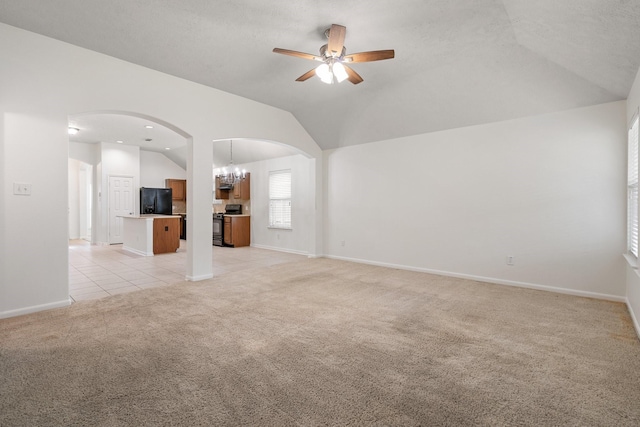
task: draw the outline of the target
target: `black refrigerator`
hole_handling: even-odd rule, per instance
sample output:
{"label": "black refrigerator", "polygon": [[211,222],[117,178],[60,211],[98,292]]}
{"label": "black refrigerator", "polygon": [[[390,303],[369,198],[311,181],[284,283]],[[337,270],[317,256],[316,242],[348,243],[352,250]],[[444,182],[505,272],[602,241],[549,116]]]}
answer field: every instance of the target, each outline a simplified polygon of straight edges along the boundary
{"label": "black refrigerator", "polygon": [[157,214],[172,215],[172,190],[169,188],[150,188],[140,187],[140,214]]}

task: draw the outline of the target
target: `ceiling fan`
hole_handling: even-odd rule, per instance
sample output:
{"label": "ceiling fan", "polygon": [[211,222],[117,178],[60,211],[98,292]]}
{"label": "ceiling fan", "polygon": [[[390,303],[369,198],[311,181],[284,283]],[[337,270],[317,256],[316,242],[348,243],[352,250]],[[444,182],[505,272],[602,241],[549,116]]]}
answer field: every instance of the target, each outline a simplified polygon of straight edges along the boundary
{"label": "ceiling fan", "polygon": [[321,47],[319,56],[301,52],[278,48],[274,48],[272,52],[323,62],[318,67],[311,70],[297,78],[296,81],[305,81],[315,74],[324,82],[330,84],[335,81],[340,82],[347,79],[354,84],[362,83],[363,78],[347,64],[361,62],[369,62],[394,58],[394,50],[381,50],[356,53],[347,55],[344,45],[344,41],[346,33],[346,27],[332,23],[331,28],[324,30],[329,42]]}

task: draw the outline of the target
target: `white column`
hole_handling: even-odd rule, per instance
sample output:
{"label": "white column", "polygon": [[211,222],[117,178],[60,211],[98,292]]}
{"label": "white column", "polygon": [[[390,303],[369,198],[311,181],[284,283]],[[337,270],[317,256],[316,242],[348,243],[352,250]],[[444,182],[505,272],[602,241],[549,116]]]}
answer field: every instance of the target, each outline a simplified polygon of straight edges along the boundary
{"label": "white column", "polygon": [[321,153],[318,157],[310,160],[310,170],[311,178],[310,182],[313,183],[313,188],[315,193],[314,197],[315,205],[313,222],[314,226],[310,240],[309,257],[321,257],[324,255],[323,244],[323,235],[324,201],[323,184],[324,180],[323,167],[323,157]]}
{"label": "white column", "polygon": [[195,136],[187,140],[187,258],[186,279],[192,281],[204,280],[213,277],[212,268],[212,212],[213,190],[212,172],[213,150],[213,144],[210,139]]}

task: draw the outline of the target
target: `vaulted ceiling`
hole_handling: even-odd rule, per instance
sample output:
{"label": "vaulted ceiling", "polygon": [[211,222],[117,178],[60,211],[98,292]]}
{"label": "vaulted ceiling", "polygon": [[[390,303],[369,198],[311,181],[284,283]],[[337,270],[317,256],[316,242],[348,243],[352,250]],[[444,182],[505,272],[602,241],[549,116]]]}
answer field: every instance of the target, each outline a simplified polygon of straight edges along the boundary
{"label": "vaulted ceiling", "polygon": [[[0,21],[12,25],[290,111],[323,149],[369,142],[592,105],[626,98],[640,65],[640,1],[636,0],[365,0],[228,1],[192,0],[161,2],[154,0],[26,0],[14,1],[0,0]],[[318,65],[311,61],[272,53],[274,46],[315,54],[326,41],[324,30],[334,23],[346,26],[346,53],[395,48],[395,59],[352,65],[365,81],[358,86],[345,82],[328,86],[315,77],[303,83],[294,79]]]}

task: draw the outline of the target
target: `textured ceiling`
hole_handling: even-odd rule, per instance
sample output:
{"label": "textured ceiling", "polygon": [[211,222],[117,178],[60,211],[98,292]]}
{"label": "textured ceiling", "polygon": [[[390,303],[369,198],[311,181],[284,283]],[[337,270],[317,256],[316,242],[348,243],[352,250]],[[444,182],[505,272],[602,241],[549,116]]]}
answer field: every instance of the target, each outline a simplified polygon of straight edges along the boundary
{"label": "textured ceiling", "polygon": [[[532,115],[625,99],[640,65],[640,0],[456,0],[326,0],[266,1],[252,0],[220,1],[202,0],[162,1],[152,0],[34,0],[0,1],[0,21],[290,111],[323,149],[355,144]],[[333,23],[347,26],[346,53],[395,48],[396,59],[352,65],[364,79],[364,83],[325,85],[315,77],[301,84],[294,79],[318,64],[304,59],[274,54],[271,49],[278,47],[315,54],[326,39],[322,33]]]}

